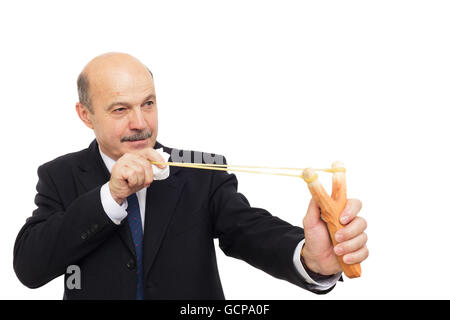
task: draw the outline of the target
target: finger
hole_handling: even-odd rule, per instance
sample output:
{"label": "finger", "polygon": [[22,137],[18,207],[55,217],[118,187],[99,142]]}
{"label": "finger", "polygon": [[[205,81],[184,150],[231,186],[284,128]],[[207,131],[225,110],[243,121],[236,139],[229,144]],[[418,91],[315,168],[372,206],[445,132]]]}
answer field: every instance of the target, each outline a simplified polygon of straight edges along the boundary
{"label": "finger", "polygon": [[152,182],[153,182],[154,178],[152,166],[150,162],[146,160],[143,161],[147,164],[146,165],[144,168],[144,173],[145,178],[144,183],[146,187],[149,187]]}
{"label": "finger", "polygon": [[[345,172],[333,172],[332,181],[332,193],[331,198],[337,201],[342,201],[347,198],[346,185],[346,181]],[[337,161],[332,164],[332,168],[344,168],[345,170],[344,164],[341,162]]]}
{"label": "finger", "polygon": [[138,160],[134,159],[129,159],[125,165],[127,167],[133,170],[136,177],[136,178],[135,182],[133,186],[135,187],[144,186],[145,180],[145,172],[144,167],[140,164]]}
{"label": "finger", "polygon": [[153,170],[150,162],[146,161],[144,161],[148,164],[144,167],[145,177],[145,186],[147,187],[151,186],[150,185],[153,181]]}
{"label": "finger", "polygon": [[366,246],[364,246],[364,247],[354,252],[344,255],[343,258],[344,263],[349,264],[361,263],[362,262],[369,256],[369,252]]}
{"label": "finger", "polygon": [[360,217],[357,217],[347,225],[341,229],[337,231],[335,235],[335,239],[337,242],[341,242],[349,240],[359,235],[364,232],[364,231],[367,227],[367,223],[366,220]]}
{"label": "finger", "polygon": [[127,166],[124,166],[121,171],[122,173],[122,178],[126,180],[129,188],[133,188],[137,183],[137,176],[134,170],[131,168]]}
{"label": "finger", "polygon": [[145,183],[145,166],[142,162],[146,160],[135,158],[130,161],[129,165],[133,167],[133,168],[136,172],[138,178],[138,182],[137,186],[143,186]]}
{"label": "finger", "polygon": [[304,229],[311,229],[315,227],[320,221],[320,209],[316,202],[312,199],[311,199],[308,207],[307,212],[303,220],[303,225]]}
{"label": "finger", "polygon": [[143,175],[144,181],[143,179],[143,184],[147,187],[150,185],[153,180],[153,173],[152,166],[150,162],[144,158],[138,155],[135,159],[135,163],[141,167],[143,171]]}
{"label": "finger", "polygon": [[[165,161],[161,154],[158,153],[158,152],[151,148],[147,148],[147,149],[141,151],[140,154],[143,157],[149,161],[161,162],[165,162]],[[154,164],[161,169],[165,168],[166,166],[167,165],[159,164]]]}
{"label": "finger", "polygon": [[357,215],[361,209],[362,207],[362,203],[360,200],[356,199],[348,199],[348,200],[344,209],[341,213],[340,218],[340,223],[344,225],[352,221]]}
{"label": "finger", "polygon": [[365,246],[367,242],[367,233],[363,233],[349,240],[342,242],[335,246],[334,250],[337,256],[338,255],[343,255],[351,253],[356,251]]}

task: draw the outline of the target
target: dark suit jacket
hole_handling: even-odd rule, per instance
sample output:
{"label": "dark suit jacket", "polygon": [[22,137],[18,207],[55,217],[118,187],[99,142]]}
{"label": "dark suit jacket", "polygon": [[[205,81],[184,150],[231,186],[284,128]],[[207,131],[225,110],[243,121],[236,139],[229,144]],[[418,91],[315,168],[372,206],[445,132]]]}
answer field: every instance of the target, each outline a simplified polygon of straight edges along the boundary
{"label": "dark suit jacket", "polygon": [[[253,208],[242,194],[237,192],[237,180],[234,174],[218,171],[171,167],[169,179],[153,182],[147,190],[144,237],[144,294],[146,299],[225,299],[219,276],[213,239],[218,238],[220,247],[226,255],[241,259],[271,275],[312,291],[311,286],[306,283],[294,268],[292,258],[295,247],[304,237],[303,229],[295,227],[259,208]],[[96,140],[86,149],[59,157],[39,167],[38,172],[37,194],[35,198],[36,209],[19,232],[14,248],[14,269],[21,282],[31,288],[37,288],[61,275],[70,276],[66,272],[68,266],[77,265],[81,272],[81,289],[69,289],[65,284],[64,299],[135,299],[136,287],[135,253],[129,227],[126,219],[119,225],[114,224],[105,213],[100,200],[100,187],[109,180],[110,175],[101,158]],[[157,142],[155,149],[161,147],[170,154],[172,149],[163,146]]]}

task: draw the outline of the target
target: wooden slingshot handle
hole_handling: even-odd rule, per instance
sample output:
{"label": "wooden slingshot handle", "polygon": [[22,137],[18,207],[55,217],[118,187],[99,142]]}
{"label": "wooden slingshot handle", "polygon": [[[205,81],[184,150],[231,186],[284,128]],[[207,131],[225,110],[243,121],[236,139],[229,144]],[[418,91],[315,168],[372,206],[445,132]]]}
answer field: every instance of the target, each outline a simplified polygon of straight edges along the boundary
{"label": "wooden slingshot handle", "polygon": [[[305,169],[303,172],[303,177],[307,185],[314,200],[319,206],[321,210],[321,218],[326,222],[333,246],[337,245],[334,234],[344,226],[339,223],[339,217],[346,205],[347,201],[346,183],[344,165],[339,162],[334,162],[332,168],[340,168],[344,169],[333,173],[332,182],[332,193],[331,198],[327,193],[318,179],[318,175],[310,168]],[[339,261],[345,275],[350,278],[361,277],[361,268],[360,264],[347,264],[343,262],[343,256],[338,256]]]}

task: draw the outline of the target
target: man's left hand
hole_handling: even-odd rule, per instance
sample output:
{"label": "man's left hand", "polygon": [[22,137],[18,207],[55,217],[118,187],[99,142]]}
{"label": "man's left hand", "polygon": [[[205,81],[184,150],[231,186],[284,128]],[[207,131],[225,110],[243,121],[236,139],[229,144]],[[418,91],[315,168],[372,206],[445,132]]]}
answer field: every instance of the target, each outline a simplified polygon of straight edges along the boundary
{"label": "man's left hand", "polygon": [[347,264],[351,264],[360,263],[366,259],[369,253],[366,244],[368,239],[367,234],[363,232],[367,226],[366,220],[357,216],[362,206],[361,200],[353,199],[348,199],[347,204],[340,216],[340,222],[344,227],[334,234],[337,244],[334,248],[329,235],[326,223],[320,219],[320,208],[312,198],[306,215],[303,221],[305,236],[305,243],[302,251],[302,255],[307,267],[312,271],[324,275],[331,275],[343,271],[336,256],[343,256],[343,261]]}

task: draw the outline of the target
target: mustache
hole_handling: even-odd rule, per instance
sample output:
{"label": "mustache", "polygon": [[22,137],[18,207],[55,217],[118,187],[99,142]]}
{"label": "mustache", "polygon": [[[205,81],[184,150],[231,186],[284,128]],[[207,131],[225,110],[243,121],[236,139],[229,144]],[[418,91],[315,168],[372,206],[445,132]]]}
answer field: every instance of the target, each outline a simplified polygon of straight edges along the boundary
{"label": "mustache", "polygon": [[135,134],[134,135],[121,138],[120,142],[123,143],[123,142],[132,141],[144,140],[150,138],[152,135],[152,131],[150,130],[146,131],[142,131]]}

